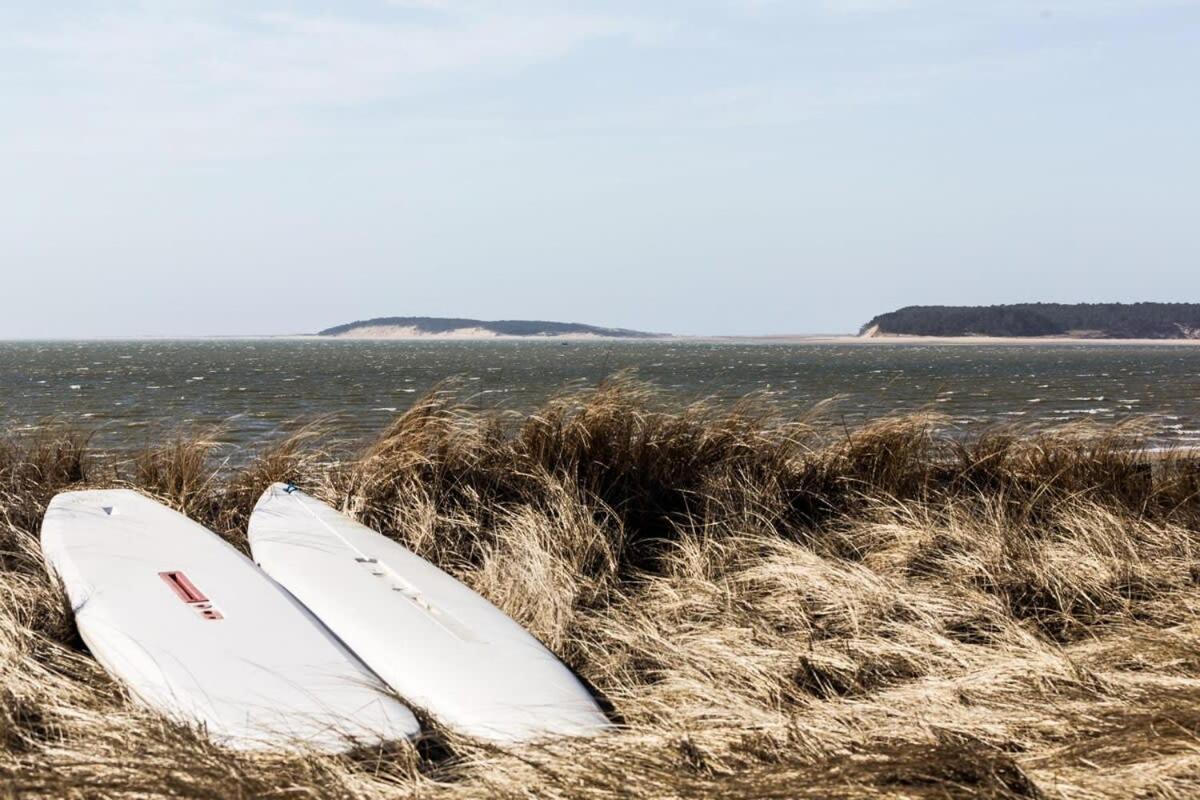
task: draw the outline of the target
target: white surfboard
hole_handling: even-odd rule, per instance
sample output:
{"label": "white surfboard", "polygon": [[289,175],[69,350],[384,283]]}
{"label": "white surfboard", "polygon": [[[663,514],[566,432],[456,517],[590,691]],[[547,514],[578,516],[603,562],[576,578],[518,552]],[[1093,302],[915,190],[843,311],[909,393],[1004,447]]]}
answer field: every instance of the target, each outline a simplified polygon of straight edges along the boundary
{"label": "white surfboard", "polygon": [[97,490],[61,493],[51,501],[42,526],[42,548],[50,568],[60,576],[74,610],[79,632],[93,655],[143,703],[179,721],[202,724],[213,739],[238,749],[307,748],[329,751],[415,736],[420,728],[410,710],[386,693],[386,688],[300,604],[227,542],[188,518],[131,490]]}
{"label": "white surfboard", "polygon": [[292,487],[276,483],[261,497],[249,521],[249,537],[253,556],[263,569],[301,601],[408,703],[423,708],[453,730],[500,744],[564,735],[586,735],[600,732],[610,724],[586,688],[561,662],[522,627],[474,591],[414,553]]}

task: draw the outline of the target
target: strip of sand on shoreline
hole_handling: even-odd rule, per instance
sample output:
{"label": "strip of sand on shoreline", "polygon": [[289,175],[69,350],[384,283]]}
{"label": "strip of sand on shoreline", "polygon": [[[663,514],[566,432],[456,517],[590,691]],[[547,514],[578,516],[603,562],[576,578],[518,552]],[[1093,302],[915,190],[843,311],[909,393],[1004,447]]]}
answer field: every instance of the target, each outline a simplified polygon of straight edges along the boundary
{"label": "strip of sand on shoreline", "polygon": [[[370,335],[248,334],[209,336],[143,336],[115,337],[96,341],[202,341],[257,340],[342,341],[548,342],[641,343],[788,344],[822,344],[872,346],[929,345],[974,346],[1006,345],[1035,346],[1200,346],[1200,339],[1112,339],[1069,337],[1006,337],[952,336],[936,337],[893,335],[862,336],[846,334],[711,335],[606,336],[590,333],[579,333],[536,335],[504,335],[486,331],[457,329],[451,332],[417,333],[405,331],[374,332]],[[10,341],[43,341],[18,339]],[[47,341],[78,341],[73,339]]]}
{"label": "strip of sand on shoreline", "polygon": [[1110,339],[1059,337],[965,337],[879,336],[787,334],[750,336],[700,336],[666,335],[647,337],[609,337],[590,334],[565,334],[522,336],[489,334],[484,335],[456,331],[450,334],[399,334],[359,336],[302,334],[232,336],[226,337],[198,337],[202,339],[260,339],[309,341],[414,342],[557,342],[565,343],[632,344],[658,343],[836,345],[873,347],[928,345],[944,346],[1116,346],[1170,346],[1191,347],[1200,346],[1200,339]]}
{"label": "strip of sand on shoreline", "polygon": [[685,337],[693,341],[799,344],[830,344],[876,346],[915,345],[943,345],[976,346],[982,345],[1105,346],[1200,346],[1200,339],[1117,339],[1069,337],[995,337],[973,336],[914,336],[885,334],[872,336],[842,335],[783,335],[708,337]]}

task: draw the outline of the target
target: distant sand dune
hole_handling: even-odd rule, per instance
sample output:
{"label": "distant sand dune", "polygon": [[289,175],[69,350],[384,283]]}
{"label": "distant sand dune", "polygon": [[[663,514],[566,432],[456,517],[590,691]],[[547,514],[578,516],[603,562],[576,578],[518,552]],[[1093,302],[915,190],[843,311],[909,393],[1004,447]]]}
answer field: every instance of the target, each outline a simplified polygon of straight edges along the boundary
{"label": "distant sand dune", "polygon": [[480,327],[459,328],[443,331],[426,331],[412,325],[373,325],[358,327],[344,333],[334,334],[330,338],[381,340],[404,339],[477,340],[550,339],[579,340],[590,340],[608,338],[592,333],[541,334],[518,336],[500,334],[488,329]]}

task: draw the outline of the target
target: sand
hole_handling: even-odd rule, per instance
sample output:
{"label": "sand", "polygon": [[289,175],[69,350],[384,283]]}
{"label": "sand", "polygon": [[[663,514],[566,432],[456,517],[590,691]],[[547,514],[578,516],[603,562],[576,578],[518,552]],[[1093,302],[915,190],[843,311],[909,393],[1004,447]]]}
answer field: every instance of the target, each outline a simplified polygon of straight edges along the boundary
{"label": "sand", "polygon": [[874,346],[905,345],[942,345],[975,346],[981,345],[1100,346],[1200,346],[1200,339],[1107,339],[1064,337],[998,337],[964,336],[951,337],[913,336],[884,334],[872,336],[834,335],[776,335],[752,337],[703,337],[704,341],[751,342],[800,344],[832,344]]}
{"label": "sand", "polygon": [[478,327],[460,328],[446,331],[432,332],[422,330],[414,326],[373,325],[355,328],[347,332],[330,336],[325,338],[381,340],[518,340],[534,339],[579,340],[611,339],[619,337],[606,337],[591,333],[553,334],[525,336],[512,336],[499,334],[489,329]]}
{"label": "sand", "polygon": [[356,328],[345,333],[322,337],[305,336],[300,338],[375,340],[517,341],[538,340],[629,342],[676,342],[766,344],[829,344],[867,346],[912,345],[985,346],[1015,345],[1024,346],[1200,346],[1200,339],[1105,339],[1062,336],[1056,337],[915,336],[872,333],[868,335],[828,334],[788,334],[753,336],[691,336],[613,337],[592,333],[553,334],[528,336],[499,334],[485,328],[471,327],[439,332],[423,331],[414,326],[396,326],[379,325]]}

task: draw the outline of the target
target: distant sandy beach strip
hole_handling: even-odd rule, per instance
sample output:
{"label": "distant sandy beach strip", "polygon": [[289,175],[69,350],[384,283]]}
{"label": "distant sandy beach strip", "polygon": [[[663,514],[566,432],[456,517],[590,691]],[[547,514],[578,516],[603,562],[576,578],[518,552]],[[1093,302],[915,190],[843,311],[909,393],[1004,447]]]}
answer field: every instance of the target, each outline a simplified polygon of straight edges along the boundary
{"label": "distant sandy beach strip", "polygon": [[779,335],[751,337],[703,337],[703,341],[750,342],[800,344],[832,344],[874,346],[919,345],[946,345],[969,346],[992,345],[1054,346],[1174,346],[1192,347],[1200,345],[1200,339],[1113,339],[1062,337],[993,337],[971,336],[932,337],[896,335],[859,336],[847,335]]}
{"label": "distant sandy beach strip", "polygon": [[873,336],[788,334],[752,336],[681,336],[619,337],[588,333],[532,335],[505,335],[483,328],[462,328],[439,332],[427,332],[412,326],[370,326],[335,335],[304,334],[260,337],[275,339],[390,341],[583,341],[616,343],[661,342],[731,344],[826,344],[864,346],[934,345],[941,346],[1176,346],[1191,347],[1200,346],[1200,339],[1112,339],[1065,337],[988,337],[974,336],[932,337],[897,335],[877,335]]}

